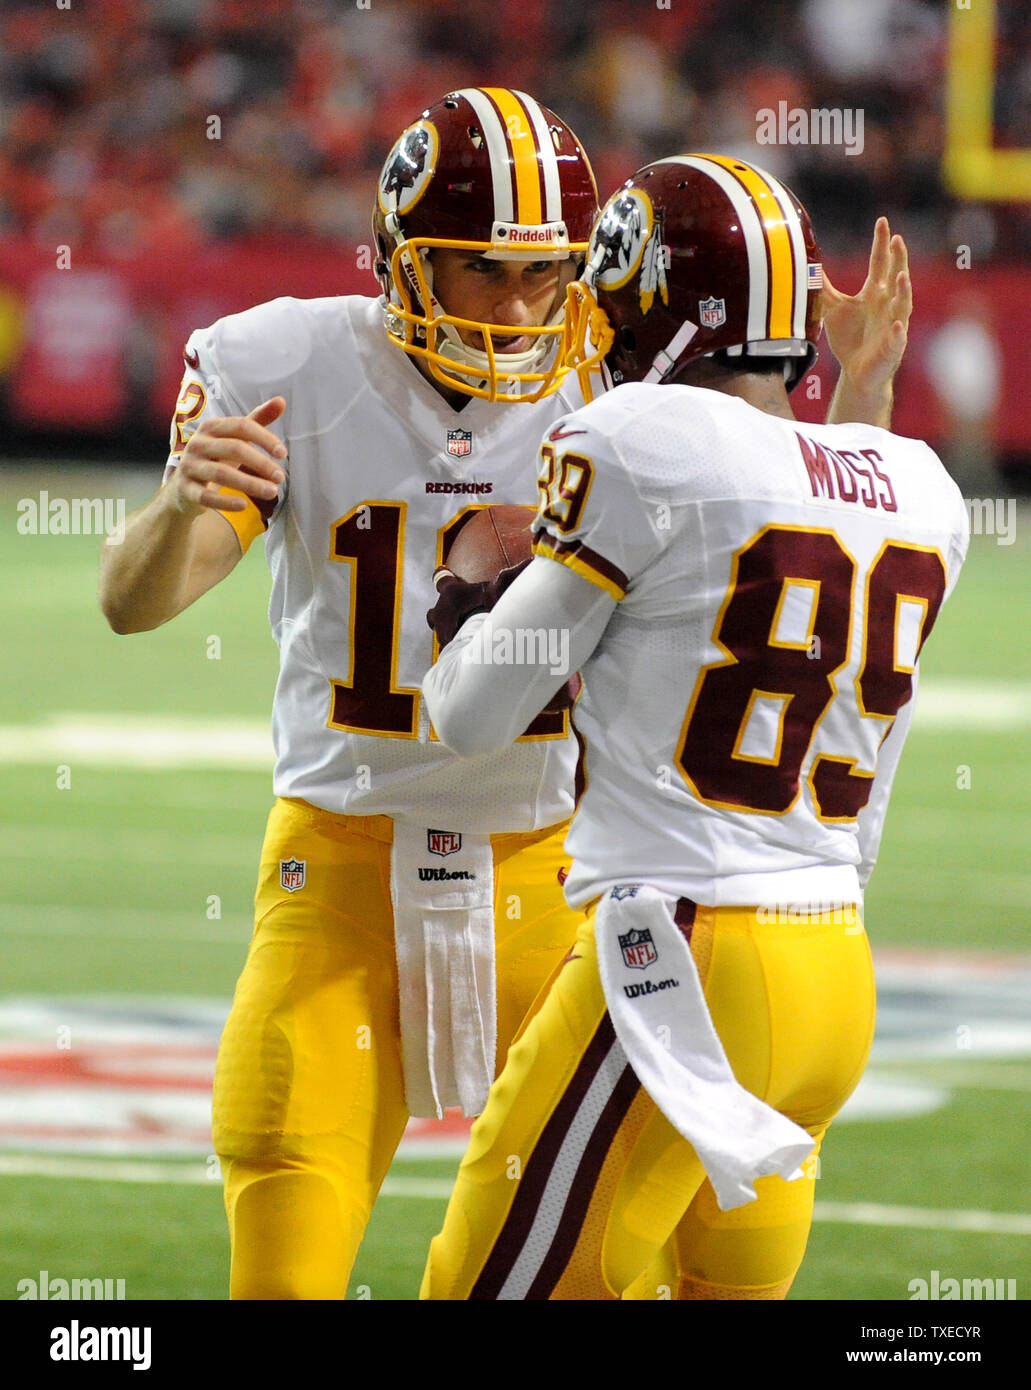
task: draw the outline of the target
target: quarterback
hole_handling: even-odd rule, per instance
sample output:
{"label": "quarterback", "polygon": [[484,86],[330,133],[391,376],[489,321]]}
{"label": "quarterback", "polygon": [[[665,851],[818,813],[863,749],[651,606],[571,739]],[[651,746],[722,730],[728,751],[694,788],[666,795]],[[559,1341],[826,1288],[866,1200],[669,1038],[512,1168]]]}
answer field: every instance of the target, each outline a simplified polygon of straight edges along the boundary
{"label": "quarterback", "polygon": [[[463,762],[437,739],[419,686],[436,652],[424,614],[435,598],[431,579],[463,526],[482,506],[531,500],[533,448],[542,433],[584,400],[559,351],[565,291],[582,264],[598,201],[589,162],[571,129],[526,94],[497,87],[450,92],[401,134],[381,170],[373,221],[381,298],[276,299],[191,334],[162,489],[130,520],[123,544],[103,552],[100,604],[116,632],[145,632],[169,620],[226,577],[259,535],[273,576],[269,618],[281,655],[273,712],[275,798],[261,855],[252,941],[219,1051],[213,1101],[215,1145],[222,1165],[232,1249],[231,1296],[238,1298],[342,1298],[368,1216],[410,1114],[438,1116],[449,1105],[477,1114],[522,1019],[569,947],[581,919],[559,892],[577,753],[566,710],[536,709],[512,746]],[[839,297],[842,380],[834,406],[839,418],[873,418],[890,409],[890,375],[902,350],[895,302],[879,275],[854,298]],[[889,257],[886,223],[875,234],[875,253]]]}
{"label": "quarterback", "polygon": [[860,909],[912,711],[920,651],[958,577],[968,542],[965,508],[957,488],[927,445],[865,424],[799,425],[787,399],[813,358],[821,321],[822,260],[805,210],[780,182],[738,159],[695,154],[646,166],[608,201],[591,236],[585,271],[568,295],[570,357],[583,377],[597,364],[606,391],[549,432],[541,446],[534,558],[494,606],[455,629],[464,585],[443,571],[432,621],[444,650],[422,686],[438,736],[461,754],[483,756],[508,744],[554,680],[546,668],[477,663],[469,653],[499,632],[564,628],[583,687],[573,716],[583,744],[565,895],[586,917],[547,998],[513,1048],[474,1133],[422,1286],[425,1298],[532,1299],[648,1297],[640,1279],[666,1245],[670,1296],[689,1299],[784,1298],[807,1245],[820,1140],[864,1070],[874,1026],[874,980]]}

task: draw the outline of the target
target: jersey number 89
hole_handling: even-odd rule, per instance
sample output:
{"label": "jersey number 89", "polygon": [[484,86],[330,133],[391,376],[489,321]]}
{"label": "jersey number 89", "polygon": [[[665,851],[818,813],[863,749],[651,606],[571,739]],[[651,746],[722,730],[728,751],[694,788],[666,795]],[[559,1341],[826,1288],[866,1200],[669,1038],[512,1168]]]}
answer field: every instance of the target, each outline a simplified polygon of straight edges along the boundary
{"label": "jersey number 89", "polygon": [[[699,672],[678,744],[676,760],[693,792],[706,803],[746,812],[784,814],[794,806],[800,791],[801,771],[818,727],[836,695],[835,675],[847,664],[851,641],[857,564],[833,531],[770,525],[735,553],[730,584],[717,619],[712,638],[727,656]],[[911,697],[916,656],[934,624],[946,587],[945,564],[938,550],[898,541],[885,541],[866,576],[862,654],[854,686],[859,715],[886,721],[885,736],[899,710]],[[853,820],[870,797],[874,769],[859,769],[857,757],[820,752],[806,776],[816,815],[823,821]],[[765,757],[741,748],[757,701],[766,701],[779,712],[780,728],[774,752]],[[777,635],[788,585],[806,586],[813,591],[808,634],[786,641]],[[901,604],[915,604],[920,615],[912,666],[899,661],[897,638]]]}

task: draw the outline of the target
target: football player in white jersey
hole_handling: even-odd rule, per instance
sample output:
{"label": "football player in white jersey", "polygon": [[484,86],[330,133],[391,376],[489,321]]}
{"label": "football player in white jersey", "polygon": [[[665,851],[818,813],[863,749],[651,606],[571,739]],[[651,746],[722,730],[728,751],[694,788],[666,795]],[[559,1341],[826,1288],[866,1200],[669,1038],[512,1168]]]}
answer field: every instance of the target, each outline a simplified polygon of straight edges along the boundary
{"label": "football player in white jersey", "polygon": [[556,682],[548,651],[565,650],[584,683],[573,717],[583,745],[565,896],[588,915],[547,998],[515,1045],[475,1132],[423,1281],[426,1298],[641,1298],[643,1273],[668,1240],[676,1258],[660,1296],[694,1299],[783,1299],[805,1252],[820,1139],[862,1074],[873,1031],[875,990],[860,910],[913,707],[919,653],[960,572],[969,536],[962,497],[930,447],[865,424],[800,425],[787,398],[811,363],[820,329],[823,271],[807,213],[780,181],[737,159],[699,154],[649,164],[608,201],[592,234],[585,273],[568,296],[572,357],[582,374],[599,365],[606,392],[550,430],[541,446],[535,557],[494,606],[453,631],[462,585],[443,571],[433,622],[444,650],[422,685],[438,735],[461,754],[481,756],[505,747]]}
{"label": "football player in white jersey", "polygon": [[[598,202],[588,160],[570,128],[526,94],[493,87],[450,92],[403,133],[385,160],[373,221],[382,298],[277,299],[191,335],[163,490],[131,519],[122,546],[104,549],[101,606],[117,632],[145,631],[169,620],[230,573],[252,540],[263,534],[273,581],[269,616],[282,659],[273,712],[276,796],[261,857],[254,936],[220,1049],[214,1092],[214,1135],[224,1174],[232,1247],[231,1295],[243,1298],[341,1298],[371,1207],[410,1114],[438,1114],[449,1104],[476,1114],[521,1019],[571,942],[579,921],[558,890],[577,753],[565,710],[536,710],[517,746],[466,764],[436,740],[419,687],[435,649],[424,615],[434,598],[431,577],[463,525],[481,506],[532,500],[532,450],[541,432],[584,400],[556,353],[565,289],[583,255]],[[871,282],[855,300],[842,300],[843,375],[838,417],[890,410],[890,375],[883,362],[902,353],[890,304]],[[886,224],[874,244],[888,257]]]}
{"label": "football player in white jersey", "polygon": [[269,617],[282,657],[273,713],[276,800],[262,853],[254,936],[220,1049],[214,1088],[214,1135],[223,1170],[232,1244],[231,1295],[243,1298],[342,1298],[371,1207],[410,1114],[438,1115],[451,1104],[477,1114],[517,1026],[576,931],[559,887],[576,756],[565,710],[540,711],[517,746],[467,767],[433,736],[418,686],[435,652],[424,614],[433,601],[432,575],[463,525],[484,505],[533,501],[532,444],[549,423],[583,401],[555,354],[566,287],[582,258],[598,204],[591,166],[571,129],[527,94],[494,87],[451,92],[402,133],[383,165],[374,212],[376,269],[385,298],[277,299],[191,335],[163,490],[130,523],[123,546],[105,552],[100,600],[116,631],[141,631],[168,620],[229,573],[250,543],[263,532],[273,581]]}

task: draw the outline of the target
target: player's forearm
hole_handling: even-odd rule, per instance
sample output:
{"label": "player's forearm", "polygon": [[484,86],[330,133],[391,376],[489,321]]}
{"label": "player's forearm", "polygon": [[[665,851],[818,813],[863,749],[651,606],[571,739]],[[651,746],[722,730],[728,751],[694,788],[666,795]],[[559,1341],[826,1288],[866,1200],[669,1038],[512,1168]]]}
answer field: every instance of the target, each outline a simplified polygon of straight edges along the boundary
{"label": "player's forearm", "polygon": [[863,423],[886,429],[891,429],[893,403],[893,385],[891,381],[872,389],[864,389],[850,379],[846,371],[841,371],[827,414],[827,424]]}
{"label": "player's forearm", "polygon": [[189,578],[196,548],[196,527],[203,514],[195,511],[184,513],[176,509],[164,490],[128,519],[123,539],[117,544],[107,541],[102,549],[99,594],[100,606],[112,629],[121,634],[150,630],[167,621],[187,606]]}
{"label": "player's forearm", "polygon": [[505,593],[491,613],[470,618],[424,679],[423,690],[435,731],[443,743],[464,757],[501,750],[518,738],[570,675],[584,664],[599,641],[615,606],[610,596],[551,560],[537,558]]}

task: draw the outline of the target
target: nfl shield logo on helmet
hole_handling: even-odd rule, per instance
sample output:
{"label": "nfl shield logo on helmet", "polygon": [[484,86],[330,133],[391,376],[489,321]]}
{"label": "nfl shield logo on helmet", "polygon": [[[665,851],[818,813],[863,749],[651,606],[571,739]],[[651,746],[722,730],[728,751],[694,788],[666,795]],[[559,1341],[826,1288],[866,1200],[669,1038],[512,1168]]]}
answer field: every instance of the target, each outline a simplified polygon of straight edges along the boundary
{"label": "nfl shield logo on helmet", "polygon": [[617,938],[625,964],[629,967],[645,969],[659,957],[649,929],[635,930]]}
{"label": "nfl shield logo on helmet", "polygon": [[462,457],[469,455],[472,450],[472,432],[461,429],[447,431],[447,451],[451,456]]}
{"label": "nfl shield logo on helmet", "polygon": [[294,859],[280,860],[281,878],[281,885],[286,891],[295,892],[304,887],[306,878],[306,861],[301,861]]}
{"label": "nfl shield logo on helmet", "polygon": [[462,844],[462,833],[449,832],[438,830],[427,830],[427,848],[430,853],[445,857],[461,850]]}
{"label": "nfl shield logo on helmet", "polygon": [[699,301],[699,312],[702,325],[712,329],[719,327],[726,322],[725,298],[711,298]]}

